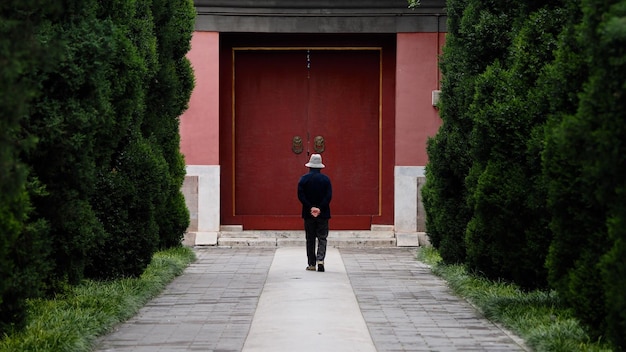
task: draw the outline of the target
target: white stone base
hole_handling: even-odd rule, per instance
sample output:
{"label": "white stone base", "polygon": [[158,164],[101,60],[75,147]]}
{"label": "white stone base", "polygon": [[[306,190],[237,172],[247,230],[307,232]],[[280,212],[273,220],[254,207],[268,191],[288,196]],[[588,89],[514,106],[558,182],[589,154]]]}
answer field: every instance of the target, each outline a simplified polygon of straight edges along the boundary
{"label": "white stone base", "polygon": [[196,192],[196,194],[185,194],[186,201],[196,201],[193,208],[195,214],[190,214],[192,218],[192,224],[197,228],[190,228],[189,232],[206,233],[218,233],[220,230],[220,165],[188,165],[186,168],[186,176],[193,176],[197,177],[197,182],[196,189],[187,189],[186,192]]}
{"label": "white stone base", "polygon": [[217,244],[218,233],[216,232],[197,232],[196,234],[195,241],[195,245],[198,246],[216,246]]}
{"label": "white stone base", "polygon": [[418,177],[423,177],[425,167],[421,166],[396,166],[394,173],[394,226],[396,233],[414,233],[419,231],[418,226],[418,205],[420,197],[418,193]]}
{"label": "white stone base", "polygon": [[419,241],[417,233],[400,233],[396,232],[396,245],[399,247],[418,247],[419,245]]}

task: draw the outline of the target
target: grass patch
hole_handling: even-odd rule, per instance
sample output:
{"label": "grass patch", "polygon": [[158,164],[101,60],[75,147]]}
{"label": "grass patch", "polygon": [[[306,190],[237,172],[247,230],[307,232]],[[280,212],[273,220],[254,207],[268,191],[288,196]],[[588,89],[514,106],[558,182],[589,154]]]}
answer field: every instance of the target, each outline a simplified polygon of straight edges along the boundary
{"label": "grass patch", "polygon": [[189,264],[195,260],[195,253],[188,247],[179,247],[155,253],[149,266],[139,278],[122,279],[104,282],[87,280],[78,286],[71,287],[63,294],[58,295],[53,299],[36,299],[28,301],[29,320],[24,330],[3,336],[0,342],[0,351],[91,351],[97,337],[107,333],[117,324],[130,318],[151,299],[158,295],[176,276],[180,275]]}
{"label": "grass patch", "polygon": [[601,341],[591,341],[582,327],[567,308],[562,304],[555,291],[544,291],[538,290],[526,292],[512,284],[503,282],[494,282],[468,272],[464,266],[443,264],[437,250],[431,247],[422,247],[418,252],[417,259],[431,266],[433,272],[447,281],[450,288],[458,295],[466,299],[484,314],[490,320],[500,324],[513,332],[523,339],[528,347],[535,351],[564,352],[582,351],[593,352],[604,352],[611,351],[611,347]]}

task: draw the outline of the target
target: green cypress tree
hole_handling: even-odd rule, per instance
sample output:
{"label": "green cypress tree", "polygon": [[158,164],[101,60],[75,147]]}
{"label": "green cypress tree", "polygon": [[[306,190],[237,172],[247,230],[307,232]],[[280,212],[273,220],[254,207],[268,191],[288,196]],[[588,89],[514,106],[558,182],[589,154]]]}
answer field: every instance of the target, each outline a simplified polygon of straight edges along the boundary
{"label": "green cypress tree", "polygon": [[436,135],[428,140],[427,149],[429,161],[426,167],[426,183],[422,190],[423,200],[427,218],[427,232],[434,247],[438,249],[444,261],[450,263],[465,262],[465,248],[463,239],[470,212],[466,202],[466,191],[464,181],[470,166],[469,162],[467,134],[471,131],[471,120],[464,113],[468,106],[472,95],[472,80],[478,70],[467,54],[471,50],[462,21],[464,12],[469,0],[451,0],[447,2],[448,22],[448,31],[441,61],[441,70],[443,75],[441,97],[439,108],[443,123]]}
{"label": "green cypress tree", "polygon": [[186,1],[136,0],[104,2],[100,9],[102,18],[110,18],[117,34],[116,41],[119,51],[112,54],[118,58],[117,72],[112,77],[116,88],[112,98],[118,122],[113,147],[115,152],[101,164],[97,187],[98,196],[93,200],[107,233],[92,255],[92,263],[88,269],[89,276],[104,278],[140,275],[147,265],[157,248],[179,245],[190,218],[180,190],[185,173],[184,164],[179,148],[178,118],[186,108],[193,85],[193,77],[185,55],[189,48],[194,19],[192,2]]}
{"label": "green cypress tree", "polygon": [[[587,246],[587,234],[597,226],[590,208],[579,214],[580,209],[585,209],[586,200],[581,196],[581,185],[577,163],[579,143],[572,143],[577,148],[570,148],[568,142],[571,117],[575,112],[579,103],[579,93],[588,74],[588,64],[583,52],[583,48],[578,41],[578,27],[582,17],[582,12],[577,1],[566,2],[565,27],[559,38],[559,43],[555,54],[556,58],[554,62],[546,66],[545,93],[550,103],[549,116],[546,126],[545,146],[542,155],[543,174],[547,190],[547,206],[550,213],[550,229],[554,235],[547,258],[548,278],[550,285],[557,289],[563,299],[567,302],[568,271],[576,260],[579,253],[579,246]],[[568,241],[577,242],[576,246],[564,246]]]}
{"label": "green cypress tree", "polygon": [[506,56],[511,40],[509,30],[514,17],[507,13],[518,6],[516,1],[451,0],[447,2],[448,20],[448,32],[441,63],[441,69],[443,73],[440,112],[443,123],[435,137],[429,139],[427,149],[429,160],[426,170],[427,181],[423,189],[424,204],[427,214],[427,231],[432,243],[439,251],[444,261],[451,263],[465,262],[466,257],[465,236],[467,225],[472,215],[472,210],[468,203],[468,190],[465,182],[473,162],[469,153],[469,137],[473,127],[473,118],[468,112],[475,93],[476,80],[489,64]]}
{"label": "green cypress tree", "polygon": [[106,230],[102,245],[91,253],[91,263],[87,268],[86,272],[89,277],[104,279],[127,277],[136,277],[142,274],[157,249],[158,239],[158,227],[155,217],[155,200],[159,195],[164,182],[160,179],[166,168],[159,154],[153,150],[153,144],[148,141],[135,130],[121,145],[120,155],[115,158],[116,167],[101,178],[98,187],[101,197],[98,204],[101,219]]}
{"label": "green cypress tree", "polygon": [[[595,338],[606,337],[620,350],[626,348],[626,340],[623,335],[626,324],[624,293],[626,285],[624,255],[624,203],[626,161],[623,141],[626,136],[626,123],[623,117],[626,82],[626,39],[624,21],[626,17],[626,1],[608,1],[586,0],[581,2],[582,19],[574,23],[575,31],[567,33],[555,71],[555,79],[568,78],[572,86],[578,86],[574,109],[563,109],[564,113],[555,115],[548,130],[544,164],[545,173],[549,182],[549,205],[552,216],[551,228],[555,234],[548,259],[550,281]],[[578,71],[572,67],[572,61],[578,64]]]}
{"label": "green cypress tree", "polygon": [[191,37],[194,28],[195,12],[192,0],[153,0],[152,7],[156,29],[156,36],[158,51],[158,61],[155,78],[151,81],[147,101],[147,114],[142,126],[143,134],[156,145],[168,167],[162,176],[165,182],[161,197],[156,200],[155,208],[159,230],[159,247],[168,247],[180,245],[184,233],[189,225],[189,214],[181,190],[185,175],[185,164],[180,149],[179,118],[187,108],[194,84],[194,79],[189,60],[185,56],[190,49]]}
{"label": "green cypress tree", "polygon": [[59,39],[58,47],[62,56],[60,62],[47,72],[33,71],[33,77],[43,90],[22,126],[29,133],[39,137],[37,148],[24,155],[24,160],[32,166],[34,174],[46,188],[47,195],[33,199],[39,217],[49,222],[51,245],[55,262],[54,274],[51,278],[53,284],[62,286],[63,282],[75,283],[80,281],[83,276],[88,254],[105,232],[90,202],[95,189],[96,171],[96,157],[99,131],[109,128],[113,110],[110,101],[111,90],[109,73],[116,60],[108,54],[113,43],[110,23],[96,19],[98,1],[93,0],[81,1],[66,1],[62,15],[50,21],[44,31],[49,37]]}
{"label": "green cypress tree", "polygon": [[8,0],[0,3],[0,269],[0,335],[12,329],[21,327],[25,322],[27,312],[25,303],[27,299],[39,296],[44,288],[44,279],[48,274],[51,264],[48,256],[47,225],[45,221],[37,220],[32,207],[31,196],[44,193],[36,179],[29,175],[29,167],[21,158],[21,154],[35,148],[37,137],[22,130],[21,125],[33,101],[40,92],[35,80],[29,78],[29,73],[37,69],[42,70],[54,64],[58,57],[53,45],[48,46],[38,40],[46,17],[52,18],[58,14],[58,8],[44,1],[18,1]]}
{"label": "green cypress tree", "polygon": [[[590,72],[590,80],[585,93],[581,98],[581,108],[578,114],[587,119],[593,119],[598,127],[590,132],[595,151],[594,156],[587,154],[590,158],[585,160],[590,167],[584,170],[584,174],[596,183],[595,196],[598,202],[606,206],[605,222],[607,230],[607,247],[602,249],[598,265],[601,274],[600,278],[605,296],[604,306],[606,313],[607,328],[604,333],[617,349],[626,351],[626,294],[626,176],[626,120],[623,115],[626,110],[626,0],[613,1],[601,17],[601,21],[594,32],[598,40],[594,43],[595,50],[590,50],[591,60],[594,64]],[[597,1],[588,1],[589,7],[598,8]]]}
{"label": "green cypress tree", "polygon": [[527,288],[544,287],[547,283],[547,275],[544,264],[551,238],[547,225],[549,221],[545,203],[545,191],[541,174],[541,158],[543,128],[548,107],[548,102],[539,83],[545,63],[552,61],[557,37],[562,28],[562,6],[558,0],[536,9],[525,4],[511,12],[511,33],[513,40],[508,50],[508,58],[493,63],[477,80],[474,101],[470,108],[474,121],[474,128],[471,137],[472,166],[468,180],[473,216],[468,226],[466,240],[469,267],[491,278],[509,280]]}
{"label": "green cypress tree", "polygon": [[110,74],[113,89],[110,97],[114,112],[113,128],[98,136],[101,144],[95,195],[91,201],[106,231],[90,255],[90,263],[86,270],[88,277],[104,279],[140,275],[149,263],[158,245],[158,229],[155,213],[155,201],[162,192],[164,182],[162,178],[163,169],[158,151],[142,136],[140,128],[146,116],[146,100],[149,84],[156,72],[157,54],[154,19],[152,15],[150,0],[119,1],[101,2],[97,17],[110,21],[113,32],[114,44],[109,55],[116,58],[117,65]]}

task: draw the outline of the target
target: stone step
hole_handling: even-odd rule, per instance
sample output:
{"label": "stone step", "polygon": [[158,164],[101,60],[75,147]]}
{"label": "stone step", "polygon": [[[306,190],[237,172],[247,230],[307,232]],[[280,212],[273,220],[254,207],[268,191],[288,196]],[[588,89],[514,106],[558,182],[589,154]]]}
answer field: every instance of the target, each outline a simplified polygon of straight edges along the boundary
{"label": "stone step", "polygon": [[[328,246],[343,248],[374,247],[395,247],[396,243],[395,239],[328,239]],[[277,239],[277,247],[304,247],[307,242],[303,239]]]}
{"label": "stone step", "polygon": [[[305,247],[305,239],[287,238],[280,239],[274,238],[243,238],[229,237],[227,238],[218,238],[217,245],[223,247]],[[383,239],[353,238],[345,238],[341,239],[328,239],[328,246],[339,247],[396,247],[396,242],[395,238]]]}
{"label": "stone step", "polygon": [[223,247],[244,247],[248,246],[255,247],[277,247],[277,242],[276,238],[266,238],[240,237],[218,237],[217,245]]}
{"label": "stone step", "polygon": [[[222,231],[219,233],[219,237],[224,238],[285,238],[289,239],[294,238],[304,238],[305,234],[304,231],[256,231],[253,230],[249,231],[234,232]],[[395,236],[394,231],[329,231],[329,239],[336,238],[394,238]]]}
{"label": "stone step", "polygon": [[[218,234],[217,245],[226,247],[247,246],[273,247],[276,246],[305,246],[305,236],[304,231],[226,231],[223,230]],[[341,247],[385,247],[396,246],[397,243],[394,231],[381,231],[330,231],[328,240],[330,246]]]}
{"label": "stone step", "polygon": [[[222,226],[221,231],[217,232],[189,232],[184,235],[183,244],[189,246],[222,246],[226,247],[249,246],[273,247],[280,246],[305,246],[305,240],[304,231],[244,231],[241,226]],[[430,246],[428,235],[423,232],[412,233],[394,232],[392,226],[377,225],[372,227],[372,231],[329,231],[329,245],[336,247],[405,247]]]}

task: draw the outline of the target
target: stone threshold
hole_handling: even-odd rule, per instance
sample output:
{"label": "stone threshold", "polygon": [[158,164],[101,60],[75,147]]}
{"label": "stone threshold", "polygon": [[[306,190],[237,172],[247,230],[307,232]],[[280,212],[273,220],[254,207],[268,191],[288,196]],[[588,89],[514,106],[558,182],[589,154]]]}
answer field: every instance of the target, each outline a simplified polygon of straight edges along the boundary
{"label": "stone threshold", "polygon": [[[220,227],[220,232],[190,232],[185,234],[183,244],[189,246],[252,247],[282,247],[305,246],[305,238],[303,230],[290,231],[282,230],[263,231],[259,230],[245,230],[239,225],[226,225]],[[426,234],[417,232],[405,233],[395,232],[392,225],[373,225],[371,230],[330,230],[328,239],[329,246],[338,247],[417,247],[421,245],[429,245]]]}

